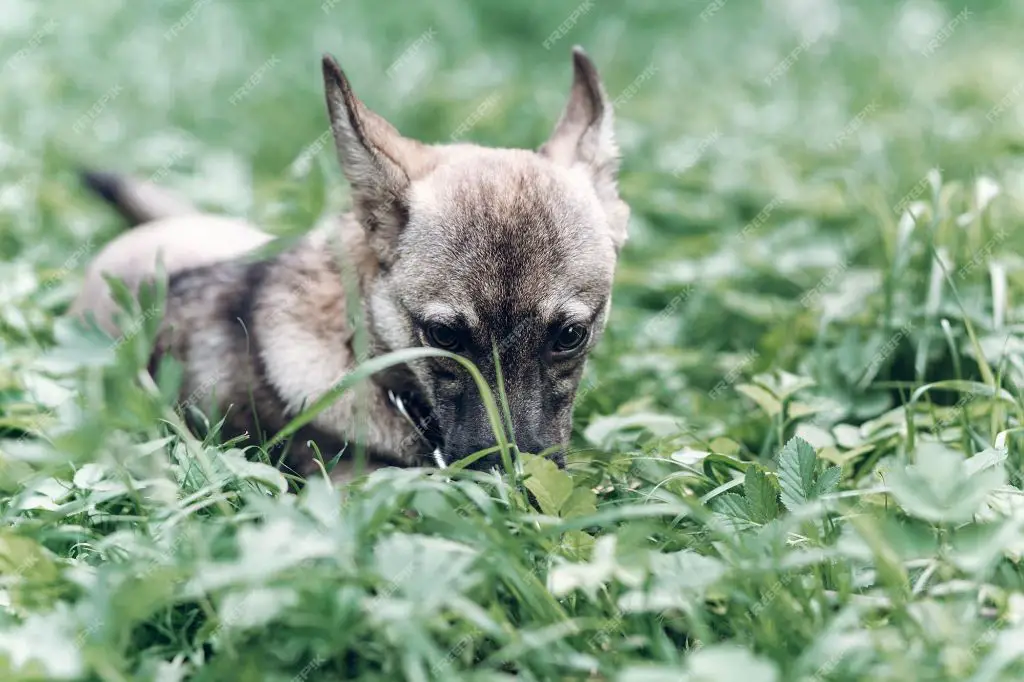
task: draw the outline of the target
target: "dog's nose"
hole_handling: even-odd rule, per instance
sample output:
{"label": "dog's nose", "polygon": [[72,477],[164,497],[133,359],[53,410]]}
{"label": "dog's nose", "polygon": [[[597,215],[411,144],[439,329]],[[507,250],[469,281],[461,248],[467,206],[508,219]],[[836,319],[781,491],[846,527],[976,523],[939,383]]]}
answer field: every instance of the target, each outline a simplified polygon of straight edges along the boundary
{"label": "dog's nose", "polygon": [[545,450],[546,446],[536,437],[527,434],[517,435],[515,444],[518,451],[533,454],[539,454]]}
{"label": "dog's nose", "polygon": [[[444,453],[447,463],[457,462],[485,450],[491,451],[465,466],[470,469],[481,471],[489,471],[493,468],[504,469],[501,454],[497,447],[495,436],[484,420],[468,425],[460,424],[446,431]],[[545,450],[552,445],[551,439],[542,434],[542,430],[532,425],[519,423],[512,434],[510,451],[514,460],[518,452],[551,455]]]}
{"label": "dog's nose", "polygon": [[[561,467],[561,461],[559,453],[552,453],[538,439],[528,438],[518,438],[509,450],[513,463],[519,453],[523,452],[538,455],[543,452],[547,457],[554,459]],[[484,455],[470,464],[468,468],[481,471],[489,471],[494,468],[503,469],[503,464],[500,450]],[[456,461],[483,450],[493,449],[498,445],[493,440],[485,444],[481,443],[465,449],[465,453],[455,458]]]}

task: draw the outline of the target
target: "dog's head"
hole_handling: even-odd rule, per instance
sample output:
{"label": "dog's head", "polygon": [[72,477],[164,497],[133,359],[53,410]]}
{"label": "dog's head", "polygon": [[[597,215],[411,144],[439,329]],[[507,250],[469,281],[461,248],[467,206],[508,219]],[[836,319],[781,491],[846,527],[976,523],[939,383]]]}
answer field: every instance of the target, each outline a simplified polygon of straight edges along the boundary
{"label": "dog's head", "polygon": [[[514,440],[520,451],[551,454],[559,463],[570,435],[572,407],[586,357],[601,336],[609,309],[613,275],[619,249],[625,240],[629,212],[617,192],[618,150],[613,136],[612,109],[593,63],[578,47],[573,52],[574,78],[568,102],[550,138],[538,150],[486,148],[468,144],[428,145],[404,137],[356,98],[343,72],[329,56],[324,59],[327,103],[340,161],[353,190],[354,210],[380,269],[366,291],[371,330],[388,349],[433,345],[469,358],[495,388],[499,368],[509,402]],[[452,359],[434,358],[410,364],[444,439],[443,458],[452,462],[496,443],[478,391],[468,372]],[[478,469],[493,466],[496,455],[478,461]]]}

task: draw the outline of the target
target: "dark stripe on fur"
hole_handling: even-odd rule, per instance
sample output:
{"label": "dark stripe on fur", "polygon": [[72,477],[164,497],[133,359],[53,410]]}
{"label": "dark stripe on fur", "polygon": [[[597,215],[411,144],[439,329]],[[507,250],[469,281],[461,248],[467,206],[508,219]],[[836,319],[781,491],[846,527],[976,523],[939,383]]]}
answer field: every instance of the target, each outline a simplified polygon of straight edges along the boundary
{"label": "dark stripe on fur", "polygon": [[116,206],[119,204],[122,181],[120,177],[113,173],[83,169],[78,172],[83,185],[95,193],[106,201]]}
{"label": "dark stripe on fur", "polygon": [[271,267],[271,261],[255,261],[244,265],[244,284],[238,298],[231,300],[225,310],[225,320],[231,330],[237,335],[241,348],[245,349],[253,368],[255,384],[252,388],[253,400],[259,405],[264,392],[269,400],[273,402],[273,411],[283,415],[284,403],[275,386],[269,381],[260,343],[255,316],[255,309],[263,290],[263,286]]}

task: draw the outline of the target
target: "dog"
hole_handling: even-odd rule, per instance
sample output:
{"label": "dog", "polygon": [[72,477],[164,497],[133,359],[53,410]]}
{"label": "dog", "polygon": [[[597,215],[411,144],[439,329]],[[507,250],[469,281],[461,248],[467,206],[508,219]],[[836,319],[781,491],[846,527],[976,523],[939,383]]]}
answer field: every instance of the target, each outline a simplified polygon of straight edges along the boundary
{"label": "dog", "polygon": [[[329,391],[359,363],[356,334],[364,333],[369,358],[400,349],[433,346],[471,360],[493,388],[501,372],[515,452],[543,453],[562,467],[571,430],[573,405],[587,355],[601,338],[609,312],[615,265],[627,235],[629,210],[618,193],[619,152],[613,130],[613,109],[594,64],[579,46],[572,52],[573,78],[568,101],[548,140],[535,150],[484,147],[466,143],[430,144],[405,137],[357,98],[344,72],[329,54],[322,63],[327,109],[339,161],[351,191],[352,209],[272,256],[265,251],[272,237],[243,221],[203,214],[159,187],[110,173],[85,171],[84,183],[119,210],[135,226],[106,245],[87,268],[82,290],[68,312],[116,336],[118,319],[105,276],[120,278],[133,290],[156,276],[158,259],[168,278],[165,310],[150,369],[169,355],[184,368],[181,394],[224,416],[225,435],[276,433],[305,408]],[[296,433],[284,464],[306,476],[318,470],[310,443],[322,453],[338,453],[350,443],[359,443],[372,466],[444,466],[496,445],[481,395],[468,372],[451,357],[416,359],[374,374],[359,390],[347,391]],[[498,453],[479,458],[470,468],[489,470],[501,462]]]}

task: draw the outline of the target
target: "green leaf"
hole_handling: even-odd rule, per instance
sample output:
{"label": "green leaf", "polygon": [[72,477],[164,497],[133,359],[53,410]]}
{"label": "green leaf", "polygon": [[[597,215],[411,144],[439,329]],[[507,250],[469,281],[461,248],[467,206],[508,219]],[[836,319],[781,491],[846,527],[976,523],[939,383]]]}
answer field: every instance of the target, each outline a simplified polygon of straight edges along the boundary
{"label": "green leaf", "polygon": [[794,437],[786,443],[779,455],[778,466],[778,473],[781,490],[781,500],[788,510],[792,510],[806,503],[814,497],[816,472],[818,465],[818,459],[812,446],[802,439]]}
{"label": "green leaf", "polygon": [[472,570],[478,551],[465,544],[444,538],[414,534],[394,533],[379,540],[374,548],[374,567],[382,582],[382,594],[392,595],[397,599],[407,600],[410,609],[422,609],[426,612],[433,611],[468,589],[479,580],[479,572]]}
{"label": "green leaf", "polygon": [[40,596],[44,589],[56,583],[60,576],[60,569],[54,558],[48,550],[34,540],[6,530],[0,533],[0,579],[9,590],[8,595],[11,601],[18,605]]}
{"label": "green leaf", "polygon": [[952,530],[948,536],[948,551],[946,555],[951,563],[964,572],[973,574],[982,571],[1005,555],[1008,549],[1020,543],[1021,534],[1019,524],[1016,520],[1009,520],[1000,524],[980,524],[968,525]]}
{"label": "green leaf", "polygon": [[338,549],[333,539],[313,527],[306,517],[278,516],[258,526],[242,526],[237,535],[238,555],[229,560],[207,562],[197,565],[192,578],[184,588],[187,595],[194,597],[226,587],[259,584],[289,571],[297,571],[301,575],[301,567],[312,561],[329,557],[337,557]]}
{"label": "green leaf", "polygon": [[720,436],[711,440],[709,444],[709,448],[711,452],[730,456],[735,456],[741,451],[742,447],[739,443],[732,439],[724,436]]}
{"label": "green leaf", "polygon": [[736,386],[736,390],[752,400],[770,417],[776,416],[781,411],[782,403],[764,388],[751,384],[740,384]]}
{"label": "green leaf", "polygon": [[564,518],[573,518],[596,513],[597,509],[596,504],[596,494],[590,488],[576,488],[560,508],[560,515]]}
{"label": "green leaf", "polygon": [[613,535],[606,535],[598,538],[594,543],[592,555],[589,562],[579,563],[561,562],[552,567],[547,579],[548,589],[557,597],[562,597],[577,589],[579,589],[592,596],[609,581],[616,579],[627,586],[636,587],[643,581],[645,571],[635,567],[620,565],[616,554],[617,538]]}
{"label": "green leaf", "polygon": [[562,535],[560,542],[560,546],[563,554],[570,559],[581,560],[591,555],[594,545],[594,538],[586,532],[578,530],[571,530]]}
{"label": "green leaf", "polygon": [[835,546],[841,556],[859,561],[869,562],[873,560],[873,551],[890,559],[901,566],[903,562],[925,560],[934,556],[939,550],[939,544],[932,526],[918,520],[901,518],[894,515],[881,516],[861,515],[859,525],[845,526]]}
{"label": "green leaf", "polygon": [[775,370],[774,372],[755,375],[752,379],[753,383],[759,385],[768,391],[781,402],[786,400],[805,388],[815,386],[816,382],[811,378],[799,376],[782,370]]}
{"label": "green leaf", "polygon": [[679,682],[680,678],[680,671],[677,667],[643,664],[628,666],[615,678],[616,682]]}
{"label": "green leaf", "polygon": [[218,608],[219,626],[231,630],[239,631],[260,628],[270,623],[283,613],[297,605],[298,595],[294,589],[257,587],[231,592],[225,595]]}
{"label": "green leaf", "polygon": [[971,472],[977,464],[968,464],[960,453],[938,443],[921,443],[916,454],[918,463],[890,472],[887,482],[893,497],[908,514],[929,521],[940,523],[960,523],[972,520],[990,493],[1006,482],[1006,470],[1004,466],[981,468]]}
{"label": "green leaf", "polygon": [[332,529],[337,527],[341,519],[341,496],[337,488],[326,481],[321,477],[313,477],[306,482],[301,494],[299,505],[325,528]]}
{"label": "green leaf", "polygon": [[822,471],[816,482],[813,498],[817,498],[835,491],[838,486],[842,473],[842,468],[838,466],[832,466]]}
{"label": "green leaf", "polygon": [[133,577],[122,582],[112,597],[110,603],[111,609],[116,613],[121,624],[127,626],[139,623],[172,604],[174,600],[175,582],[168,577],[171,572],[161,567],[154,567],[139,578]]}
{"label": "green leaf", "polygon": [[980,471],[1000,466],[1008,459],[1008,451],[1004,448],[989,448],[976,454],[965,461],[965,469],[968,475],[972,475]]}
{"label": "green leaf", "polygon": [[717,496],[711,500],[711,509],[725,518],[737,530],[747,529],[759,525],[751,519],[747,502],[744,497],[732,492]]}
{"label": "green leaf", "polygon": [[78,624],[74,615],[66,605],[60,605],[57,610],[46,613],[31,613],[21,624],[0,631],[0,674],[4,680],[68,680],[81,679],[85,672],[82,649],[77,642],[76,628]]}
{"label": "green leaf", "polygon": [[694,596],[701,597],[707,589],[724,575],[726,569],[720,560],[699,554],[690,550],[683,550],[678,552],[666,553],[655,552],[651,554],[649,570],[651,582],[645,589],[632,590],[619,599],[618,606],[625,612],[658,612],[675,608],[686,609]]}
{"label": "green leaf", "polygon": [[831,466],[823,471],[824,461],[818,458],[814,448],[804,440],[795,436],[787,443],[779,454],[778,469],[779,482],[782,490],[782,503],[791,511],[804,504],[832,492],[837,488],[842,472],[841,467]]}
{"label": "green leaf", "polygon": [[288,488],[288,482],[278,469],[265,464],[248,459],[241,450],[236,449],[223,452],[216,453],[220,460],[231,473],[240,478],[259,482],[268,486],[279,494],[284,494]]}
{"label": "green leaf", "polygon": [[609,449],[619,441],[633,441],[636,436],[645,431],[657,437],[670,436],[681,431],[680,420],[673,416],[651,412],[638,412],[633,414],[601,416],[593,418],[582,434],[586,440],[597,447]]}
{"label": "green leaf", "polygon": [[523,472],[526,477],[524,484],[533,494],[545,514],[556,515],[573,494],[573,483],[568,473],[560,469],[554,462],[547,458],[523,454]]}
{"label": "green leaf", "polygon": [[723,644],[702,648],[689,658],[685,674],[679,678],[683,682],[721,682],[725,680],[741,680],[745,682],[778,682],[779,674],[775,664],[766,659],[760,658],[746,649],[732,644]]}
{"label": "green leaf", "polygon": [[744,490],[749,519],[758,524],[764,524],[776,518],[779,512],[778,505],[778,492],[773,483],[759,467],[753,465],[747,469],[744,482]]}

